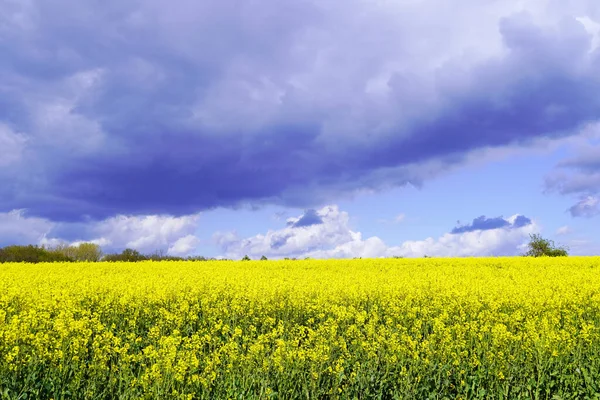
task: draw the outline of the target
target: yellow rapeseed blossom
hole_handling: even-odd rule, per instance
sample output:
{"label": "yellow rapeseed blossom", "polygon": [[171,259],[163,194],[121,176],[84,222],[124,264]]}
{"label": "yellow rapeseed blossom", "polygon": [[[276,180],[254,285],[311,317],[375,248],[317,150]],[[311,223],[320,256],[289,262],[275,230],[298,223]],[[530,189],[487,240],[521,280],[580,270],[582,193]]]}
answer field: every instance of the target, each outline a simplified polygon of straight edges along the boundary
{"label": "yellow rapeseed blossom", "polygon": [[536,258],[511,258],[318,260],[104,263],[0,264],[0,393],[7,398],[43,398],[202,399],[225,398],[428,398],[433,392],[437,398],[530,398],[594,397],[600,372],[600,257]]}

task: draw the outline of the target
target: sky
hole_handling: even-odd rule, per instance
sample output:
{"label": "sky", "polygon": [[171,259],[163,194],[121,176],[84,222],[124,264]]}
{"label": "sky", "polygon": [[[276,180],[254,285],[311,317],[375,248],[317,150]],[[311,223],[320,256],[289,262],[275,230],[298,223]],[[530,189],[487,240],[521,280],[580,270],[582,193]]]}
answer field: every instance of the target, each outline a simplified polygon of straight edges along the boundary
{"label": "sky", "polygon": [[106,253],[133,248],[145,253],[160,251],[179,256],[198,255],[221,258],[289,258],[420,257],[506,256],[522,254],[532,234],[540,234],[577,255],[600,255],[600,3],[596,0],[456,0],[287,0],[175,0],[170,2],[123,0],[0,0],[0,246],[20,244],[98,243]]}

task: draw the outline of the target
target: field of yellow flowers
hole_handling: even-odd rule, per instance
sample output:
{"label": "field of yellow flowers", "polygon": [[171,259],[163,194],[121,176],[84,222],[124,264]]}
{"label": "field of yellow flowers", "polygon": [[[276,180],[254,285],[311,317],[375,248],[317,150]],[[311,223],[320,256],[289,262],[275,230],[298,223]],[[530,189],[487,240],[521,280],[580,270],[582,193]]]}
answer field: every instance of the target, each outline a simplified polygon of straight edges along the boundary
{"label": "field of yellow flowers", "polygon": [[504,398],[565,399],[600,398],[600,257],[320,260],[27,264],[0,264],[0,399],[234,399],[298,398],[383,399]]}

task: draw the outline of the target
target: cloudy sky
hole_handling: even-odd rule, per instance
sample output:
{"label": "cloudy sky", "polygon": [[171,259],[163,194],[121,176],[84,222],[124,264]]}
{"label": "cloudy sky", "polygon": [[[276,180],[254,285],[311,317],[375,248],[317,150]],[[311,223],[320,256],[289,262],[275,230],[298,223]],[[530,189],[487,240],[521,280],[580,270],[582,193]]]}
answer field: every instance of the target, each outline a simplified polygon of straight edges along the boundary
{"label": "cloudy sky", "polygon": [[600,2],[596,0],[317,0],[175,0],[168,2],[153,0],[0,0],[0,245],[92,241],[113,252],[130,246],[146,253],[161,249],[172,254],[223,257],[338,257],[511,255],[520,253],[532,232],[568,246],[572,254],[600,254]]}

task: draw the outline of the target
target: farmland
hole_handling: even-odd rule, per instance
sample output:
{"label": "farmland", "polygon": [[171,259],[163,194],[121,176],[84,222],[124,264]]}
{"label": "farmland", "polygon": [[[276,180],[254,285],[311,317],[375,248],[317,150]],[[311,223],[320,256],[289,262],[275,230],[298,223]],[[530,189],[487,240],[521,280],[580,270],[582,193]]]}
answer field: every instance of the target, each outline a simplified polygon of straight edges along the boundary
{"label": "farmland", "polygon": [[491,258],[234,261],[179,262],[19,263],[0,264],[0,398],[106,399],[169,398],[177,399],[254,398],[422,398],[597,398],[600,391],[600,271],[600,257],[538,258]]}

